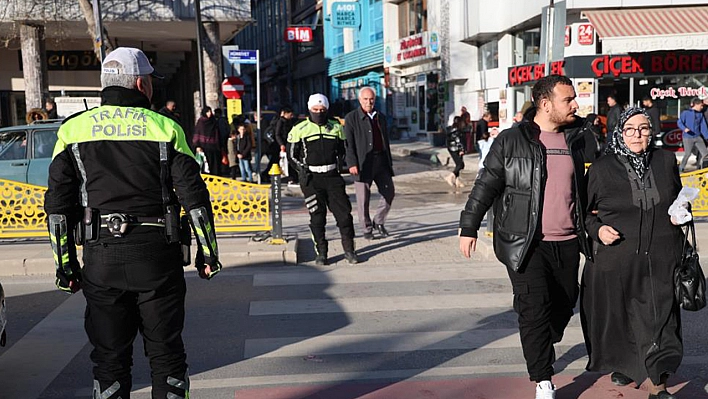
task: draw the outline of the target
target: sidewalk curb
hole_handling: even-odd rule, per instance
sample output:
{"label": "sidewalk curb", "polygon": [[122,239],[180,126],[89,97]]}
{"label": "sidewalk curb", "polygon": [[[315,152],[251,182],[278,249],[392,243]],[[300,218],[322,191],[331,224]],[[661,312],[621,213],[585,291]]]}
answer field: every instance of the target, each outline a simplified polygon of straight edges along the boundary
{"label": "sidewalk curb", "polygon": [[[296,251],[298,240],[297,236],[293,236],[284,245],[273,245],[263,242],[254,242],[249,239],[246,243],[240,242],[232,242],[226,245],[221,244],[220,260],[224,268],[248,266],[256,266],[264,264],[273,265],[297,265],[297,255]],[[24,258],[17,258],[3,259],[0,263],[0,277],[54,275],[55,267],[49,243],[29,243],[25,245],[35,245],[43,252],[41,255]],[[234,238],[222,238],[223,242],[234,241]],[[196,254],[196,246],[192,245],[192,254]],[[232,247],[241,247],[241,250],[233,251]],[[80,250],[76,255],[81,259],[82,255]],[[46,244],[46,249],[39,247]],[[245,237],[238,240],[241,241],[246,239]]]}

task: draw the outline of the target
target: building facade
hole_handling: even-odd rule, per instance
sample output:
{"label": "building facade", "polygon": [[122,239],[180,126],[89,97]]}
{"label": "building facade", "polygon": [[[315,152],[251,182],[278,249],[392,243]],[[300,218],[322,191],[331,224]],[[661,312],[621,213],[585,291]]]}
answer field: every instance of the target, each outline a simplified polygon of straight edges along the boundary
{"label": "building facade", "polygon": [[448,1],[410,0],[399,1],[387,0],[383,6],[384,28],[384,67],[386,71],[386,80],[389,93],[387,104],[388,113],[394,118],[394,131],[398,131],[401,137],[422,137],[440,130],[445,115],[439,111],[445,107],[444,88],[442,76],[441,54],[443,42],[441,35],[444,19],[448,16],[443,14],[443,4]]}
{"label": "building facade", "polygon": [[[84,109],[82,98],[88,98],[90,106],[95,104],[100,92],[100,63],[93,52],[94,41],[87,31],[87,23],[78,2],[63,2],[59,8],[56,0],[7,0],[0,16],[0,37],[5,46],[0,48],[0,120],[0,127],[24,123],[27,108],[42,108],[47,98],[57,99],[59,114]],[[117,0],[102,8],[102,17],[105,30],[104,41],[109,47],[128,46],[141,48],[151,59],[156,69],[167,77],[163,81],[155,81],[154,107],[159,108],[169,99],[176,100],[184,125],[191,126],[194,120],[194,110],[200,107],[198,72],[196,41],[195,12],[192,0],[148,0],[137,2],[126,0]],[[205,102],[215,107],[220,104],[221,63],[220,46],[246,25],[250,18],[250,3],[245,0],[231,1],[215,0],[202,10],[202,41],[204,50]],[[29,104],[25,101],[35,87],[42,93]],[[38,57],[26,59],[29,50],[37,51]],[[29,71],[37,72],[36,78],[27,79]]]}
{"label": "building facade", "polygon": [[[322,2],[317,0],[252,0],[251,4],[253,24],[247,27],[234,38],[234,44],[243,49],[260,49],[261,104],[264,109],[278,110],[285,105],[291,105],[297,113],[305,113],[307,98],[310,94],[317,92],[329,94],[329,88],[326,64],[324,60],[324,34],[322,26]],[[241,75],[247,86],[244,104],[244,111],[255,110],[256,105],[254,90],[256,79],[255,66],[242,66]],[[285,37],[286,29],[295,27],[308,28],[311,32],[310,40],[288,42]]]}
{"label": "building facade", "polygon": [[608,0],[601,3],[587,0],[568,0],[555,3],[557,12],[562,12],[565,20],[561,26],[555,41],[562,44],[562,55],[553,59],[547,67],[542,48],[545,32],[542,28],[542,8],[549,3],[544,0],[517,1],[499,0],[494,2],[457,0],[449,0],[450,18],[450,73],[447,80],[453,105],[446,108],[457,111],[461,105],[466,105],[475,120],[486,109],[492,111],[493,117],[503,127],[511,126],[513,114],[530,106],[530,87],[548,71],[566,75],[573,80],[578,97],[580,115],[591,113],[606,114],[606,97],[613,93],[622,104],[640,105],[643,97],[651,97],[659,109],[665,130],[672,129],[672,123],[693,97],[707,96],[708,72],[708,29],[704,22],[708,16],[708,8],[704,2],[689,0],[656,0],[652,1]]}
{"label": "building facade", "polygon": [[337,116],[343,117],[347,112],[359,106],[357,99],[358,89],[364,86],[372,87],[377,93],[376,109],[384,109],[385,103],[387,97],[383,64],[383,47],[384,27],[383,0],[363,0],[349,1],[327,0],[324,5],[325,37],[325,57],[328,63],[328,74],[330,78],[330,100],[334,103],[332,111]]}

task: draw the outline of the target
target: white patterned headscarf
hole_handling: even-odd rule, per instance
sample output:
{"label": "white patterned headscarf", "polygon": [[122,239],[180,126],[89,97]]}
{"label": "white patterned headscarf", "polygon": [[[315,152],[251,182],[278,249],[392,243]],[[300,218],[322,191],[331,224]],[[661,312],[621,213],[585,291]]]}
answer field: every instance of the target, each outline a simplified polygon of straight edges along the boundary
{"label": "white patterned headscarf", "polygon": [[647,119],[650,129],[652,128],[651,118],[643,108],[630,107],[621,114],[620,119],[613,132],[612,139],[608,146],[606,153],[612,153],[627,158],[630,164],[641,180],[647,171],[649,162],[649,150],[653,145],[653,138],[650,138],[649,145],[645,151],[639,154],[635,153],[628,148],[624,140],[622,132],[627,121],[632,117],[638,115],[644,115]]}

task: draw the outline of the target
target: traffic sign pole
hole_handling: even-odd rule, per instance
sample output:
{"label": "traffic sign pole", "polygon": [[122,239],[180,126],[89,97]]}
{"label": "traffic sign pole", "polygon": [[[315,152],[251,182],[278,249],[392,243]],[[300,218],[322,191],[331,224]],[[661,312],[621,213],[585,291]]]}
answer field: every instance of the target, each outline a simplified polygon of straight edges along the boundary
{"label": "traffic sign pole", "polygon": [[256,92],[257,100],[256,98],[257,114],[257,156],[256,171],[259,185],[261,181],[261,176],[260,172],[261,168],[261,138],[262,134],[261,129],[261,112],[260,79],[260,65],[259,50],[256,50]]}

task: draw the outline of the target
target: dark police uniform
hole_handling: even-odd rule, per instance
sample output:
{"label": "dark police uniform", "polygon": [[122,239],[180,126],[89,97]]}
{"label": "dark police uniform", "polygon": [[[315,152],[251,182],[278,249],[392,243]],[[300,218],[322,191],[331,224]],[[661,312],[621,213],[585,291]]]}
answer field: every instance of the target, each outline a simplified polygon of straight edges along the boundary
{"label": "dark police uniform", "polygon": [[345,190],[345,183],[339,172],[339,161],[345,154],[343,129],[340,124],[333,120],[329,120],[326,125],[321,126],[308,119],[292,128],[288,136],[291,158],[298,168],[300,184],[310,216],[310,227],[317,254],[324,257],[326,263],[328,245],[325,235],[326,212],[328,206],[335,217],[340,232],[342,245],[348,260],[353,264],[354,242],[354,231],[351,204]]}
{"label": "dark police uniform", "polygon": [[[58,132],[58,138],[50,168],[45,203],[57,271],[57,287],[65,291],[77,291],[68,282],[80,283],[86,299],[85,330],[94,349],[90,356],[94,364],[94,399],[130,398],[133,342],[138,331],[143,335],[145,353],[149,358],[152,371],[153,398],[189,398],[189,383],[185,352],[181,336],[185,315],[184,304],[186,288],[183,272],[183,257],[174,215],[179,215],[179,204],[183,205],[197,234],[198,244],[214,274],[220,270],[209,193],[199,173],[199,167],[187,144],[183,130],[177,122],[150,110],[149,100],[140,91],[108,86],[102,92],[102,106],[85,111],[64,121]],[[83,269],[79,268],[72,229],[78,224],[85,229],[86,240],[83,247]],[[204,265],[197,262],[202,273]]]}

